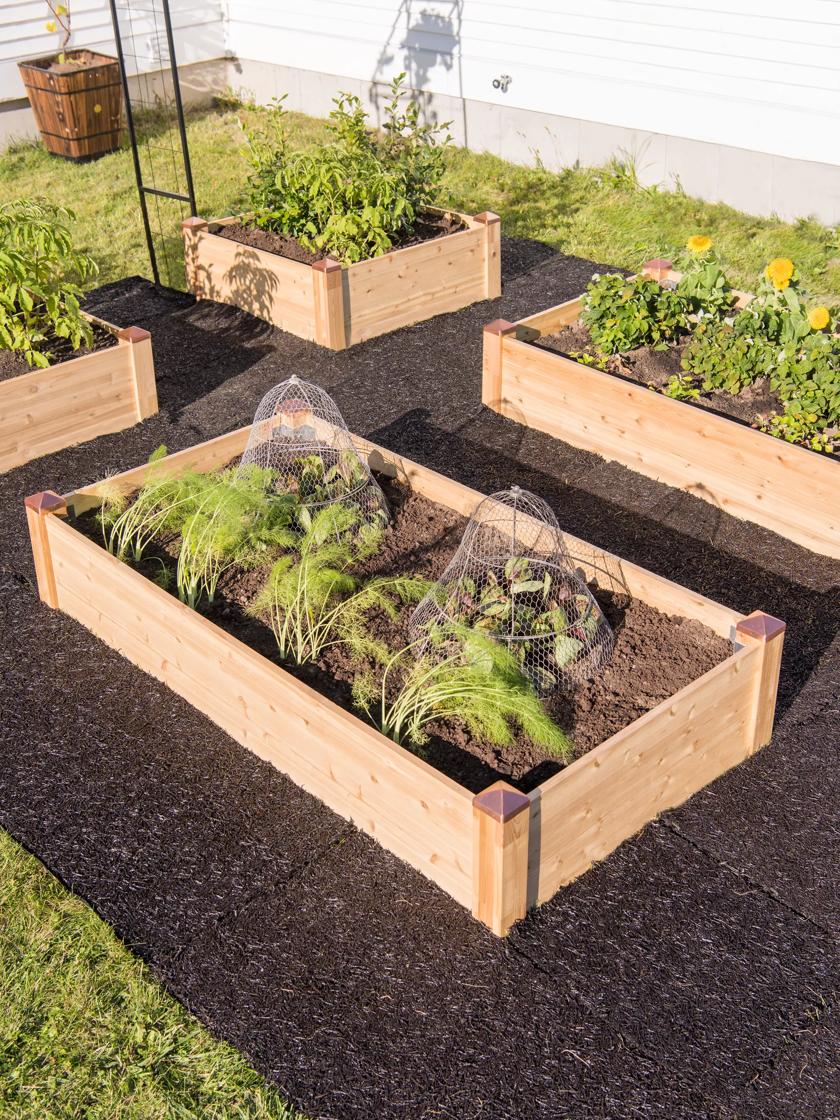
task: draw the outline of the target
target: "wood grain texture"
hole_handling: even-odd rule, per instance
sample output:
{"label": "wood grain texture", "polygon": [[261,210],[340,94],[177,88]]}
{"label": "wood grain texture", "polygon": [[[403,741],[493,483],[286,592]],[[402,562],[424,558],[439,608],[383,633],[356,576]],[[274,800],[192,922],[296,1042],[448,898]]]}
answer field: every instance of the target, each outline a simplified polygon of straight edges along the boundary
{"label": "wood grain texture", "polygon": [[663,811],[675,807],[753,752],[753,707],[756,685],[762,669],[762,655],[756,647],[743,647],[718,666],[579,759],[532,791],[531,850],[539,853],[539,861],[532,861],[529,876],[529,904],[546,901],[562,886],[572,881]]}
{"label": "wood grain texture", "polygon": [[212,230],[240,219],[230,217],[205,223],[201,218],[182,225],[188,285],[197,298],[205,298],[235,305],[293,334],[336,350],[484,299],[489,285],[494,286],[500,227],[497,222],[487,225],[465,215],[457,215],[468,227],[462,231],[398,250],[342,268],[340,275],[222,238]]}
{"label": "wood grain texture", "polygon": [[48,519],[49,543],[60,608],[205,713],[239,743],[276,766],[296,782],[438,884],[464,906],[472,906],[473,795],[419,758],[380,735],[373,727],[346,712],[119,561],[54,516]]}
{"label": "wood grain texture", "polygon": [[[509,418],[620,463],[648,477],[689,492],[733,516],[760,524],[814,551],[840,559],[840,465],[833,459],[775,438],[710,411],[654,393],[639,384],[577,363],[558,353],[528,344],[575,321],[581,311],[579,298],[519,321],[516,332],[501,339],[501,357],[497,357],[498,340],[485,334],[485,362],[500,363],[501,371],[483,394],[483,403]],[[736,293],[742,304],[750,298],[747,293]]]}
{"label": "wood grain texture", "polygon": [[[157,407],[151,339],[132,344],[122,340],[116,346],[94,352],[42,370],[35,370],[0,382],[0,473],[41,456],[101,435],[122,430],[156,411]],[[96,320],[117,335],[117,328]]]}
{"label": "wood grain texture", "polygon": [[[207,714],[241,744],[266,759],[433,880],[501,935],[524,913],[526,906],[546,899],[667,808],[675,806],[752,752],[763,734],[760,723],[774,699],[779,662],[755,636],[776,638],[779,631],[758,626],[764,615],[744,616],[566,534],[566,543],[587,574],[612,579],[628,593],[670,613],[703,621],[721,634],[740,639],[726,661],[523,797],[502,781],[474,799],[468,791],[376,732],[173,598],[55,517],[46,517],[46,539],[58,606]],[[358,436],[353,441],[374,468],[408,483],[416,492],[468,515],[483,495]],[[168,457],[170,471],[222,466],[245,449],[250,428],[246,427]],[[73,515],[97,503],[98,483],[64,497]],[[150,468],[146,465],[107,480],[127,494],[141,484]]]}
{"label": "wood grain texture", "polygon": [[122,124],[122,90],[119,65],[116,59],[91,53],[91,61],[86,65],[67,67],[64,72],[43,66],[48,58],[19,63],[19,69],[45,148],[52,153],[75,160],[88,158],[115,150],[119,147]]}

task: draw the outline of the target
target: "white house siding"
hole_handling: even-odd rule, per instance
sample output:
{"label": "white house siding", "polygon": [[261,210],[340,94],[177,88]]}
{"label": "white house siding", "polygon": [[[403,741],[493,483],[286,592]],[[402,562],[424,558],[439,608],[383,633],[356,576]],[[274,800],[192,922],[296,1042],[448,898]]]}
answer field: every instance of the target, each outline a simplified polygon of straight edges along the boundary
{"label": "white house siding", "polygon": [[[46,30],[46,23],[52,18],[44,0],[27,0],[15,3],[0,0],[0,105],[24,98],[25,92],[18,73],[17,61],[56,53],[62,37]],[[226,49],[223,0],[169,0],[177,58],[180,64],[187,65],[224,57]],[[64,0],[72,13],[72,46],[80,46],[110,54],[116,53],[108,0]],[[159,15],[156,22],[152,10],[161,7],[156,0],[134,4],[135,9],[145,11],[132,17],[137,47],[137,60],[126,58],[128,73],[159,71],[166,60],[164,27]],[[125,2],[119,2],[118,10],[125,11]]]}
{"label": "white house siding", "polygon": [[[632,156],[644,181],[672,183],[678,179],[687,191],[761,213],[776,211],[788,217],[811,213],[840,223],[840,0],[708,0],[524,0],[277,0],[170,0],[179,62],[185,66],[228,55],[233,61],[213,71],[212,81],[254,91],[260,100],[288,91],[291,106],[322,115],[337,88],[351,88],[374,106],[381,104],[382,84],[404,69],[413,87],[424,92],[429,113],[451,120],[457,140],[527,163],[538,155],[549,167],[600,163],[612,156]],[[0,0],[0,100],[23,96],[15,61],[54,50],[58,39],[45,31],[46,5],[39,0],[16,4]],[[75,0],[74,42],[110,51],[113,45],[106,0]],[[153,28],[148,27],[142,69],[156,69]],[[492,86],[503,74],[511,76],[507,91]]]}

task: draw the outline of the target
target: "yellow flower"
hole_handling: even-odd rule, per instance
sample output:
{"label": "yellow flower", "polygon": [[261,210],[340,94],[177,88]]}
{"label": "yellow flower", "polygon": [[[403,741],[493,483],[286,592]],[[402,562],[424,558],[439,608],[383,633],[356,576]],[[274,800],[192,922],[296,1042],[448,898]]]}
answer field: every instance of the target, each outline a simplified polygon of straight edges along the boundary
{"label": "yellow flower", "polygon": [[700,254],[704,253],[710,249],[712,245],[712,239],[706,235],[693,235],[687,239],[686,247],[693,254]]}
{"label": "yellow flower", "polygon": [[55,11],[56,15],[60,17],[68,13],[68,9],[62,4],[56,5]]}
{"label": "yellow flower", "polygon": [[55,21],[51,20],[45,23],[45,28],[49,33],[53,33],[57,30],[57,26]]}
{"label": "yellow flower", "polygon": [[766,267],[765,271],[765,275],[773,284],[777,290],[782,290],[788,287],[794,271],[794,264],[789,258],[773,258]]}
{"label": "yellow flower", "polygon": [[819,306],[812,309],[808,314],[808,321],[810,326],[813,331],[820,331],[827,327],[830,321],[830,311],[824,306]]}

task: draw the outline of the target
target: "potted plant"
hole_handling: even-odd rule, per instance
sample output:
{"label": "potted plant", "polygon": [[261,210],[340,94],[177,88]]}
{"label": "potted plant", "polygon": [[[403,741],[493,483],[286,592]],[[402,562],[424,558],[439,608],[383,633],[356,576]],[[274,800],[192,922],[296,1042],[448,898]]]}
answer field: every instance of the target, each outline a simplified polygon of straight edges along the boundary
{"label": "potted plant", "polygon": [[689,491],[729,513],[756,522],[815,551],[840,557],[840,509],[836,500],[840,446],[840,337],[836,312],[808,296],[801,284],[793,261],[779,257],[769,262],[754,295],[734,290],[706,235],[693,235],[675,261],[662,258],[646,262],[637,276],[596,272],[583,296],[510,324],[500,320],[485,327],[482,402],[505,415],[664,482]]}
{"label": "potted plant", "polygon": [[44,146],[49,152],[73,160],[85,160],[119,148],[122,119],[122,90],[119,63],[115,58],[86,49],[67,49],[71,34],[71,17],[68,5],[46,0],[52,18],[46,24],[47,30],[61,34],[60,50],[55,54],[18,63],[19,70]]}
{"label": "potted plant", "polygon": [[137,326],[122,330],[81,310],[83,288],[99,273],[94,260],[74,246],[68,225],[74,214],[45,200],[20,200],[0,204],[0,472],[33,458],[98,435],[119,430],[158,411],[150,335]]}
{"label": "potted plant", "polygon": [[248,213],[212,221],[192,217],[182,224],[188,287],[196,296],[233,304],[296,335],[336,349],[500,294],[500,224],[496,214],[465,215],[433,206],[444,171],[444,150],[449,138],[445,128],[420,124],[420,106],[413,100],[401,107],[403,74],[393,81],[382,130],[373,130],[357,96],[338,95],[329,123],[329,140],[310,151],[294,151],[288,139],[282,100],[274,103],[263,129],[246,133],[251,167]]}

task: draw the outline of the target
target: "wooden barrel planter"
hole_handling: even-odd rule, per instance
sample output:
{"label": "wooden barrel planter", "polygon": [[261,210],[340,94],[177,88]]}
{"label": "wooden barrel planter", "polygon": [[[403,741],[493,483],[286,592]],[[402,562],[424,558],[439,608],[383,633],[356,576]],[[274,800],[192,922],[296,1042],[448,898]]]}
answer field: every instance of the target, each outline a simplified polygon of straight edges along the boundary
{"label": "wooden barrel planter", "polygon": [[115,58],[87,50],[66,52],[63,63],[55,55],[19,63],[19,69],[44,145],[49,152],[73,160],[85,160],[119,148],[122,120],[122,91],[119,64]]}

